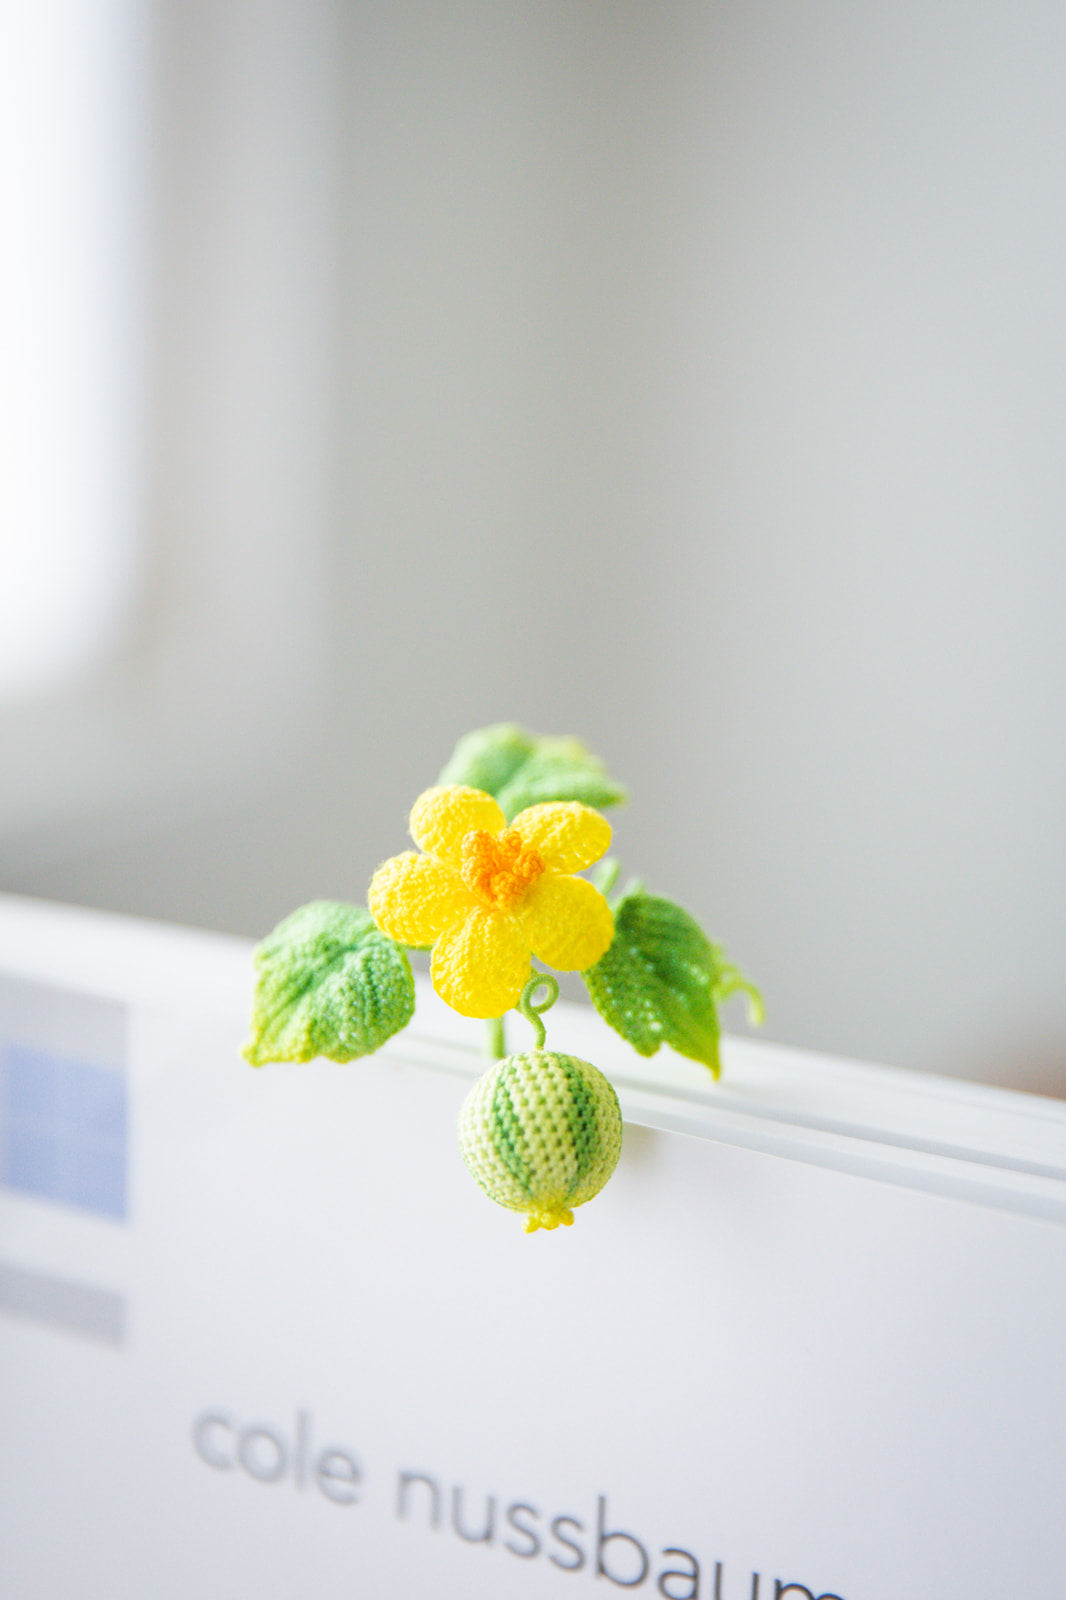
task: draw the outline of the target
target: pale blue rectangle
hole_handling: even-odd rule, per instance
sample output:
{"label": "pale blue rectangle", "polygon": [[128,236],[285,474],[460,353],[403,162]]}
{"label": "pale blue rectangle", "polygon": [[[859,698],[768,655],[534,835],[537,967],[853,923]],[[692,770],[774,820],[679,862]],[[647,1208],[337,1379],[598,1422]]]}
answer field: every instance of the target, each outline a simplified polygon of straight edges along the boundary
{"label": "pale blue rectangle", "polygon": [[7,1044],[0,1055],[0,1180],[10,1188],[121,1220],[127,1215],[127,1088],[122,1071],[65,1057],[24,1044]]}

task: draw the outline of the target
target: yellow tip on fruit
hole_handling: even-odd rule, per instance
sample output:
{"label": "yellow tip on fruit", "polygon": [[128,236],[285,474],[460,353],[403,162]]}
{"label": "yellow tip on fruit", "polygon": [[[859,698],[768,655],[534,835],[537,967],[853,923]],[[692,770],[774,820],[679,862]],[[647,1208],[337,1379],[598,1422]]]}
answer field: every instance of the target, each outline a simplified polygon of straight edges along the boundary
{"label": "yellow tip on fruit", "polygon": [[532,1232],[542,1228],[547,1231],[551,1231],[561,1225],[570,1227],[574,1221],[573,1211],[563,1208],[542,1210],[530,1213],[527,1217],[525,1228],[525,1232]]}

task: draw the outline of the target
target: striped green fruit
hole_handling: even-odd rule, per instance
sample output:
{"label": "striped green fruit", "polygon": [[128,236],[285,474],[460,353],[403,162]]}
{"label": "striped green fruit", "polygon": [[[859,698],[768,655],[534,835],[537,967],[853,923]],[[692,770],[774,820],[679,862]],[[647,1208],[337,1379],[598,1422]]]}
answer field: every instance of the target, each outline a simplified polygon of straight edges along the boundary
{"label": "striped green fruit", "polygon": [[459,1119],[460,1148],[466,1165],[487,1194],[501,1206],[527,1214],[526,1232],[572,1224],[572,1208],[587,1202],[601,1190],[615,1169],[621,1151],[622,1123],[616,1092],[597,1067],[579,1058],[538,1050],[502,1058],[477,1081],[465,1100]]}

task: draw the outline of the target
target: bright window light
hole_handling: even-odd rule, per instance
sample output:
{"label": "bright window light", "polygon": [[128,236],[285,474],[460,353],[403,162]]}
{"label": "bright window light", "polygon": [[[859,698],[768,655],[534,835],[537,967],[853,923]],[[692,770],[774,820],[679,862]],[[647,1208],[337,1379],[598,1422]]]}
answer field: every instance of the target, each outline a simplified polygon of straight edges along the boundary
{"label": "bright window light", "polygon": [[145,0],[0,0],[0,203],[4,234],[0,269],[0,696],[9,699],[58,687],[108,650],[130,599],[136,559],[143,375],[145,216]]}

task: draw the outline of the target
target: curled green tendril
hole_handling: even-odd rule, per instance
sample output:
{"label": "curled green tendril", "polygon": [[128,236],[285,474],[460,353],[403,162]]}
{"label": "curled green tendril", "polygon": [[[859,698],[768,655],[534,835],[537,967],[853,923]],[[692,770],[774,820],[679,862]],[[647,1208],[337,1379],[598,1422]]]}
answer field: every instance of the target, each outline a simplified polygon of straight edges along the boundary
{"label": "curled green tendril", "polygon": [[[523,989],[516,1007],[526,1018],[534,1029],[536,1036],[535,1048],[539,1050],[544,1048],[546,1032],[542,1017],[554,1004],[559,995],[559,986],[557,980],[548,973],[534,972]],[[533,1005],[533,995],[541,988],[548,989],[548,996],[540,1005]]]}

